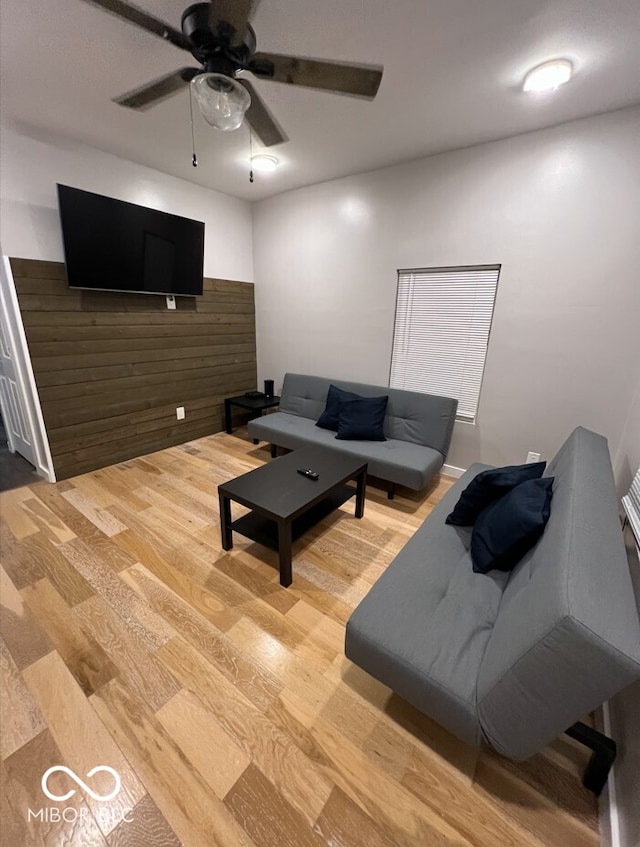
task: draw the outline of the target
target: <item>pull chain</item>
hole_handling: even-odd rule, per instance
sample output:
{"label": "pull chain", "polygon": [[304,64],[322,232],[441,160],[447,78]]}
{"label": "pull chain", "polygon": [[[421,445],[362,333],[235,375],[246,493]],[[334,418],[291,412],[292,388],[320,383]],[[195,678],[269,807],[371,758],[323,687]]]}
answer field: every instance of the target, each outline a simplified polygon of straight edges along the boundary
{"label": "pull chain", "polygon": [[195,169],[198,165],[198,161],[195,146],[195,136],[193,114],[193,98],[192,94],[191,85],[189,85],[189,93],[190,115],[191,130],[192,150],[192,165]]}
{"label": "pull chain", "polygon": [[252,151],[252,131],[249,126],[249,133],[250,155],[250,165],[249,182],[252,183],[254,182],[253,166],[252,162],[253,158]]}

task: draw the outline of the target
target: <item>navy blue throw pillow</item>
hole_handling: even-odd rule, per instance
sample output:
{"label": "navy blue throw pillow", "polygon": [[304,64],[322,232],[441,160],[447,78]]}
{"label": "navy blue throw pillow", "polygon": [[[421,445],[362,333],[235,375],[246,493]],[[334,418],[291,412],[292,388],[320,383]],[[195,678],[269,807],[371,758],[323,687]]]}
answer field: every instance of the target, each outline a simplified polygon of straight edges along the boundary
{"label": "navy blue throw pillow", "polygon": [[338,413],[341,400],[351,400],[360,398],[358,394],[340,389],[334,385],[330,383],[325,409],[316,423],[316,426],[334,431],[338,431]]}
{"label": "navy blue throw pillow", "polygon": [[470,483],[462,493],[455,507],[446,519],[446,523],[458,526],[472,526],[480,512],[491,503],[504,495],[516,486],[526,481],[541,477],[545,467],[545,462],[540,462],[492,469],[479,473]]}
{"label": "navy blue throw pillow", "polygon": [[542,534],[550,515],[550,505],[552,494],[553,477],[546,477],[522,483],[483,510],[476,520],[472,534],[470,550],[474,572],[484,574],[491,570],[511,571],[525,553],[536,544]]}
{"label": "navy blue throw pillow", "polygon": [[343,440],[357,440],[382,441],[386,440],[383,430],[385,416],[388,399],[388,395],[378,397],[361,397],[357,399],[342,400],[339,407],[339,420],[336,438]]}

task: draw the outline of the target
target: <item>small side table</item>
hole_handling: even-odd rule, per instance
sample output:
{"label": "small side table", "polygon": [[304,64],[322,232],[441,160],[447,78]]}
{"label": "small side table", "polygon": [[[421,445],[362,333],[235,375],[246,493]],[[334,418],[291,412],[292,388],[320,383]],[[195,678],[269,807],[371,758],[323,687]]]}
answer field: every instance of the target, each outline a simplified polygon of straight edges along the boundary
{"label": "small side table", "polygon": [[278,406],[280,400],[280,396],[273,396],[269,398],[265,396],[257,397],[247,397],[245,394],[234,397],[224,399],[225,430],[228,434],[232,434],[232,421],[231,410],[232,404],[247,410],[262,413],[264,410]]}

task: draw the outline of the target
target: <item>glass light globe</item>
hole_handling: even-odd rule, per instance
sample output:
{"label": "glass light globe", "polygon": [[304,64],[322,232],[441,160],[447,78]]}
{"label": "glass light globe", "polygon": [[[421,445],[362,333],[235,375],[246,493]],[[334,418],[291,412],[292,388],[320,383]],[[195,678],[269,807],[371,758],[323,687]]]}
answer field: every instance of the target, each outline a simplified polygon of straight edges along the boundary
{"label": "glass light globe", "polygon": [[202,117],[212,126],[223,131],[232,131],[238,129],[241,125],[246,111],[251,103],[251,98],[247,90],[232,78],[222,74],[214,73],[202,73],[193,78],[191,85]]}

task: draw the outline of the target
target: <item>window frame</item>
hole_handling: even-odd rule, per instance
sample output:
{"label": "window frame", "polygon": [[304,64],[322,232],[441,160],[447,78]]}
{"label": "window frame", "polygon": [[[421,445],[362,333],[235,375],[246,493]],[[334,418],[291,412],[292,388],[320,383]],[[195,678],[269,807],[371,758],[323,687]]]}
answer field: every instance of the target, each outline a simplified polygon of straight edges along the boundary
{"label": "window frame", "polygon": [[[456,414],[456,422],[473,425],[477,423],[479,413],[487,360],[492,331],[498,292],[498,288],[502,269],[502,263],[492,263],[488,264],[444,266],[417,268],[403,268],[397,269],[396,299],[394,313],[392,339],[388,382],[390,387],[396,387],[391,384],[393,369],[393,358],[395,343],[400,293],[401,274],[446,274],[479,272],[496,271],[496,279],[491,306],[491,315],[488,328],[480,381],[478,388],[476,407],[474,416]],[[419,393],[431,393],[428,391],[423,391]]]}

